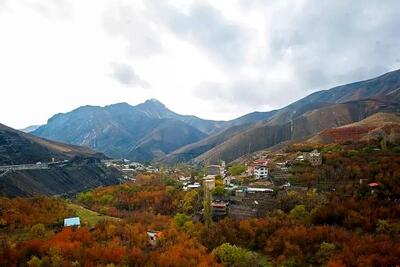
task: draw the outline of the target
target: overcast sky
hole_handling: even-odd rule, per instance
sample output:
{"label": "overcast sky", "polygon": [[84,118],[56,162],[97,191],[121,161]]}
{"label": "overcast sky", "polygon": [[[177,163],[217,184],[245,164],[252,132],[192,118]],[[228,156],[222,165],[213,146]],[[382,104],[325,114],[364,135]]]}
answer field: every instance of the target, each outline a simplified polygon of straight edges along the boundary
{"label": "overcast sky", "polygon": [[0,123],[19,128],[34,124],[43,124],[55,113],[66,112],[82,105],[105,105],[120,102],[137,104],[149,98],[156,98],[178,113],[191,114],[210,119],[230,119],[254,110],[265,111],[283,106],[312,92],[349,82],[370,78],[400,67],[400,1],[394,0],[361,1],[251,0],[222,0],[206,1],[175,0],[131,0],[127,1],[105,0],[0,0],[0,88],[1,92]]}

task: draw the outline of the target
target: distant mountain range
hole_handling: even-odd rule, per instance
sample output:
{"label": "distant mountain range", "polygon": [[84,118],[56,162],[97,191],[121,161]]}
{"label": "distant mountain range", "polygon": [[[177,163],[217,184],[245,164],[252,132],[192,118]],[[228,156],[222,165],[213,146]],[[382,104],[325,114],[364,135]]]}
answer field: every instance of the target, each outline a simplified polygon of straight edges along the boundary
{"label": "distant mountain range", "polygon": [[126,103],[120,103],[104,107],[92,106],[84,106],[64,114],[58,114],[49,119],[47,124],[40,127],[31,133],[35,135],[49,139],[82,146],[87,146],[102,152],[111,157],[118,158],[125,158],[138,161],[150,161],[161,158],[181,147],[201,140],[212,134],[223,130],[234,125],[257,121],[260,117],[268,118],[268,113],[255,113],[230,121],[218,121],[204,120],[194,116],[179,115],[170,110],[163,104],[154,98],[136,106],[132,106]]}
{"label": "distant mountain range", "polygon": [[314,93],[281,109],[268,112],[254,112],[230,121],[222,121],[204,120],[194,116],[180,115],[170,110],[157,100],[152,99],[136,106],[123,103],[116,104],[104,107],[92,106],[85,106],[64,114],[58,114],[49,119],[46,125],[41,126],[31,133],[41,137],[77,145],[87,146],[115,158],[126,158],[138,161],[150,161],[155,160],[165,163],[175,163],[183,161],[206,162],[215,162],[219,160],[232,161],[246,154],[273,146],[281,142],[311,136],[325,129],[336,127],[358,121],[378,112],[396,113],[400,111],[400,69],[369,80],[353,83]]}

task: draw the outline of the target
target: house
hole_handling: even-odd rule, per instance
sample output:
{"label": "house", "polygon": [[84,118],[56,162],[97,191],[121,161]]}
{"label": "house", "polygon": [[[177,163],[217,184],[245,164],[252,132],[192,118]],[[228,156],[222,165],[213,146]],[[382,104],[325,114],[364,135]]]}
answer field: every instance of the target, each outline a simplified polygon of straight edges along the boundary
{"label": "house", "polygon": [[269,170],[268,166],[270,162],[268,159],[264,159],[260,160],[257,160],[248,165],[248,171],[247,171],[249,175],[253,176],[257,179],[263,179],[268,178]]}
{"label": "house", "polygon": [[256,179],[264,179],[268,178],[269,173],[269,169],[265,166],[256,166],[255,168],[254,175]]}
{"label": "house", "polygon": [[212,212],[213,216],[219,217],[217,216],[223,216],[227,215],[227,203],[219,202],[214,202],[211,204]]}
{"label": "house", "polygon": [[78,217],[73,217],[71,218],[65,218],[64,221],[64,227],[80,227],[81,223],[80,222],[80,218]]}
{"label": "house", "polygon": [[163,235],[163,233],[159,231],[149,231],[147,232],[148,238],[148,244],[153,247],[157,246],[158,241]]}
{"label": "house", "polygon": [[317,150],[313,150],[313,151],[309,153],[307,159],[308,157],[308,160],[311,164],[313,166],[320,166],[322,163],[322,157],[321,152],[320,154]]}
{"label": "house", "polygon": [[368,185],[370,189],[371,193],[375,194],[373,193],[375,193],[378,188],[379,190],[379,188],[381,184],[378,182],[370,182],[372,183],[368,183]]}
{"label": "house", "polygon": [[246,187],[246,193],[250,194],[259,193],[273,193],[274,191],[273,189],[267,188],[252,188],[248,187],[247,189]]}
{"label": "house", "polygon": [[202,186],[198,183],[194,183],[192,184],[188,184],[183,187],[184,192],[185,191],[189,191],[197,189],[201,187]]}

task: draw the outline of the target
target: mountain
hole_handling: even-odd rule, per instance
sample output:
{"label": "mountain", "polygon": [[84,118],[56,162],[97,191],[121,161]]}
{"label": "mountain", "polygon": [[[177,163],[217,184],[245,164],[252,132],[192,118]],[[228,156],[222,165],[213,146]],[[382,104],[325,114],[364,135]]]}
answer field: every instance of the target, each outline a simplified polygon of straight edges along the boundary
{"label": "mountain", "polygon": [[4,125],[0,124],[0,165],[10,165],[34,163],[41,161],[48,162],[53,158],[57,161],[69,159],[76,157],[104,159],[105,156],[88,148],[70,145],[65,144],[44,139],[13,129]]}
{"label": "mountain", "polygon": [[[0,124],[0,195],[11,196],[56,195],[73,194],[92,188],[100,186],[111,185],[120,183],[120,178],[124,176],[119,170],[104,167],[99,160],[107,158],[102,154],[87,148],[64,144],[39,138],[32,135],[11,128],[4,125]],[[15,166],[11,167],[7,165],[34,164],[38,162],[47,163],[54,159],[56,163],[48,164],[35,165],[41,168],[34,168],[31,166]]]}
{"label": "mountain", "polygon": [[0,173],[0,195],[9,196],[9,197],[22,196],[24,197],[40,195],[71,195],[94,188],[102,186],[106,186],[119,184],[123,175],[119,170],[108,168],[100,164],[87,164],[75,166],[73,164],[61,167],[51,167],[47,169],[16,170]]}
{"label": "mountain", "polygon": [[32,131],[34,131],[40,127],[42,125],[32,125],[25,128],[19,130],[26,133],[34,132]]}
{"label": "mountain", "polygon": [[49,119],[46,125],[40,127],[32,134],[49,139],[93,148],[115,158],[126,158],[139,161],[150,161],[166,154],[184,145],[195,142],[207,136],[206,132],[214,131],[220,127],[218,122],[203,120],[195,117],[176,114],[168,109],[158,101],[153,99],[133,107],[125,102],[104,107],[92,106],[84,106],[64,114],[58,114]]}
{"label": "mountain", "polygon": [[173,164],[181,162],[186,162],[191,160],[197,157],[211,149],[223,143],[231,138],[236,134],[248,129],[254,123],[266,120],[272,117],[277,111],[271,111],[269,112],[253,112],[233,120],[226,122],[225,128],[197,142],[181,147],[169,154],[159,160],[159,162],[167,164]]}
{"label": "mountain", "polygon": [[234,126],[230,127],[226,130],[209,136],[199,141],[182,147],[159,159],[160,163],[171,164],[175,164],[181,162],[186,162],[191,160],[197,157],[210,150],[214,147],[228,140],[236,134],[246,129],[250,125],[244,124],[246,125]]}
{"label": "mountain", "polygon": [[170,119],[168,120],[164,120],[142,139],[137,142],[136,146],[132,148],[132,150],[128,152],[128,158],[138,161],[150,161],[154,158],[158,158],[162,157],[176,149],[176,147],[181,147],[194,141],[192,140],[200,140],[208,136],[202,132],[194,130],[194,127],[177,120]]}
{"label": "mountain", "polygon": [[360,121],[342,126],[339,127],[326,129],[306,141],[310,143],[320,143],[324,144],[345,142],[350,141],[354,142],[357,141],[369,141],[373,139],[378,139],[384,136],[392,142],[396,142],[396,140],[400,140],[400,118],[399,114],[379,112],[368,117]]}
{"label": "mountain", "polygon": [[195,162],[215,162],[221,159],[229,162],[246,154],[273,146],[281,142],[310,136],[322,130],[347,124],[361,120],[377,112],[398,112],[400,107],[399,101],[400,89],[400,69],[372,79],[332,88],[332,89],[316,92],[277,111],[268,119],[262,122],[257,122],[243,130],[238,132],[227,140],[202,154],[194,159]]}

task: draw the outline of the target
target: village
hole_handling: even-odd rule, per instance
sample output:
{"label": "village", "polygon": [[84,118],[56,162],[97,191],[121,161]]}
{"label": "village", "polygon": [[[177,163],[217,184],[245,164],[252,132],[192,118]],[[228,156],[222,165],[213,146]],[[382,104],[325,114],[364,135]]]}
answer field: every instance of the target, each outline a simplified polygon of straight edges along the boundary
{"label": "village", "polygon": [[[234,220],[242,220],[254,218],[264,218],[279,209],[283,198],[296,194],[305,196],[316,190],[323,191],[335,191],[339,184],[333,182],[329,184],[325,181],[310,185],[298,178],[294,170],[299,167],[318,168],[323,164],[323,152],[315,149],[308,152],[300,151],[280,152],[282,153],[261,152],[250,155],[244,160],[227,165],[223,160],[218,164],[197,166],[182,164],[170,167],[133,162],[125,159],[117,160],[102,160],[102,164],[109,168],[116,168],[124,174],[121,184],[128,183],[135,184],[137,175],[155,175],[172,180],[182,192],[196,191],[200,203],[203,203],[198,210],[193,213],[191,219],[203,223],[207,220],[207,215],[215,222],[227,217]],[[163,232],[147,229],[147,244],[149,250],[158,246],[158,240],[163,237]],[[80,228],[82,223],[82,217],[77,216],[64,219],[64,227]],[[366,183],[372,193],[381,185],[376,182],[368,182],[364,179],[360,179],[360,184]],[[209,205],[210,214],[206,214],[207,205]],[[95,213],[94,217],[103,215]],[[92,213],[94,212],[86,209],[86,212]],[[87,221],[82,224],[87,226]],[[99,221],[101,217],[94,220]]]}
{"label": "village", "polygon": [[[202,195],[210,194],[212,199],[211,205],[213,218],[217,220],[226,216],[229,216],[236,219],[241,219],[255,217],[263,217],[266,213],[276,209],[277,199],[279,195],[286,194],[290,191],[307,192],[308,187],[298,183],[291,172],[292,165],[304,163],[314,167],[319,167],[322,163],[322,155],[318,150],[314,150],[308,153],[297,153],[296,155],[284,153],[275,154],[267,153],[260,155],[254,155],[244,163],[235,165],[239,170],[234,170],[235,166],[227,166],[223,160],[218,164],[202,166],[200,172],[194,173],[191,167],[192,174],[185,176],[189,172],[183,170],[179,167],[158,167],[147,164],[142,164],[124,159],[120,160],[105,160],[101,162],[106,166],[117,168],[123,172],[125,181],[136,181],[136,175],[141,173],[148,174],[161,174],[171,176],[179,182],[183,191],[202,190]],[[202,218],[202,211],[197,214],[197,218]]]}

